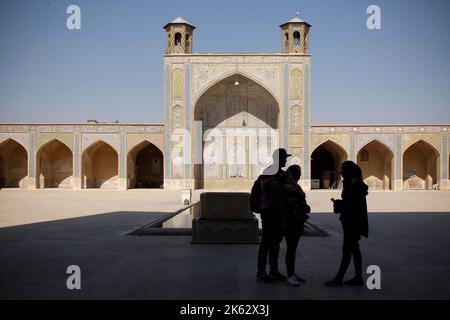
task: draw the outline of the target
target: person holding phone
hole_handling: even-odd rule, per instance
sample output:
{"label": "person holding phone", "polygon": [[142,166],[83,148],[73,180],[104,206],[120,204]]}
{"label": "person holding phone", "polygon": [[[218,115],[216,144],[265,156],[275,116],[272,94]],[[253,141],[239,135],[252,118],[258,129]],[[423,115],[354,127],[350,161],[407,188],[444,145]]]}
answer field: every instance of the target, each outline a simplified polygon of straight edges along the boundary
{"label": "person holding phone", "polygon": [[[366,197],[368,194],[368,186],[364,183],[360,167],[352,161],[346,161],[342,164],[341,171],[343,178],[343,190],[341,195],[341,199],[336,200],[331,198],[333,205],[333,210],[336,214],[340,214],[340,219],[343,229],[344,236],[341,261],[338,272],[334,278],[325,282],[325,286],[341,286],[344,284],[360,286],[364,285],[362,274],[362,256],[359,245],[360,236],[368,237],[368,221]],[[344,277],[353,256],[355,275],[353,279],[343,282]]]}

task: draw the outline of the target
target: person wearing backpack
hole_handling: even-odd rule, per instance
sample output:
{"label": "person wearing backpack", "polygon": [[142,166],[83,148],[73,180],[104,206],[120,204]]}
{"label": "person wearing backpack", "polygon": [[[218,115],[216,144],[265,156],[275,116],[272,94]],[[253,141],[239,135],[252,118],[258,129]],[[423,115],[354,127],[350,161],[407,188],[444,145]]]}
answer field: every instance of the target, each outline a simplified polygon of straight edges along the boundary
{"label": "person wearing backpack", "polygon": [[[257,269],[257,280],[265,282],[272,282],[273,280],[286,281],[286,276],[280,273],[278,269],[278,260],[280,245],[283,237],[282,224],[281,202],[283,190],[282,188],[287,178],[287,174],[282,168],[286,166],[287,158],[290,156],[285,149],[276,149],[273,154],[273,161],[272,165],[265,169],[255,182],[252,188],[250,203],[252,211],[260,213],[262,225],[262,237],[258,252]],[[268,275],[266,269],[268,259],[270,270]]]}

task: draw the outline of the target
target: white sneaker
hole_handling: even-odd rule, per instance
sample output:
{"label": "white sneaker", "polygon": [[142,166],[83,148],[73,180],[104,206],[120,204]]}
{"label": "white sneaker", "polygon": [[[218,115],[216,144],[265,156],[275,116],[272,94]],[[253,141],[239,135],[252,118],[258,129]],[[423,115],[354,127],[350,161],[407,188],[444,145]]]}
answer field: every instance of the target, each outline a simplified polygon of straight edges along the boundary
{"label": "white sneaker", "polygon": [[296,276],[295,275],[291,275],[293,276],[288,277],[287,282],[289,285],[296,286],[300,286],[300,282],[298,281]]}

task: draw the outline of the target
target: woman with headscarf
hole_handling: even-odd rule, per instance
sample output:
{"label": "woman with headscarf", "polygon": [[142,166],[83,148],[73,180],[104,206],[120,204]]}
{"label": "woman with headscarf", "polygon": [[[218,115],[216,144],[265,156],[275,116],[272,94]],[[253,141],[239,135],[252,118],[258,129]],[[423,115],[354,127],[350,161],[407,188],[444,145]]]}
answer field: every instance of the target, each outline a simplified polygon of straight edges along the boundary
{"label": "woman with headscarf", "polygon": [[282,188],[283,190],[283,196],[281,204],[282,208],[282,228],[285,238],[287,246],[285,260],[288,277],[287,278],[287,284],[295,286],[299,286],[301,282],[307,281],[303,278],[295,273],[295,268],[296,252],[301,234],[304,230],[304,223],[309,218],[308,213],[310,213],[311,209],[306,201],[306,195],[298,183],[301,176],[301,167],[298,165],[291,165],[286,171],[288,177],[287,178]]}
{"label": "woman with headscarf", "polygon": [[[359,245],[360,236],[368,237],[368,222],[366,197],[368,193],[368,186],[364,183],[360,167],[352,161],[346,161],[342,164],[341,173],[343,177],[343,190],[341,195],[342,199],[338,200],[332,199],[335,213],[340,214],[340,220],[342,224],[344,237],[343,243],[341,263],[337,274],[334,278],[324,283],[327,286],[342,286],[344,283],[350,285],[363,286],[364,282],[362,276],[362,257]],[[353,257],[355,272],[355,277],[344,282],[343,279],[352,258]]]}

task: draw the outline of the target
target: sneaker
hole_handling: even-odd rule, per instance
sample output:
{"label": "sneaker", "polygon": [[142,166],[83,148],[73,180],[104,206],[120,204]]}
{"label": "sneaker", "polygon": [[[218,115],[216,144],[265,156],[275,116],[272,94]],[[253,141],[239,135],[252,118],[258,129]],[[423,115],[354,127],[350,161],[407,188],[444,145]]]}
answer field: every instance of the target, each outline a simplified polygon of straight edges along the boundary
{"label": "sneaker", "polygon": [[302,277],[297,275],[298,274],[294,274],[294,276],[295,276],[297,281],[302,282],[306,282],[306,279]]}
{"label": "sneaker", "polygon": [[269,274],[270,277],[275,280],[281,281],[285,281],[287,280],[286,276],[282,274],[278,271],[270,271]]}
{"label": "sneaker", "polygon": [[344,280],[344,284],[348,285],[357,286],[364,286],[364,281],[362,277],[355,277],[349,280],[345,281]]}
{"label": "sneaker", "polygon": [[263,282],[272,282],[272,278],[265,272],[258,272],[256,276],[257,280]]}
{"label": "sneaker", "polygon": [[296,286],[300,286],[300,282],[298,281],[296,276],[295,275],[291,275],[293,276],[288,277],[287,282],[289,285]]}
{"label": "sneaker", "polygon": [[329,280],[324,283],[325,286],[330,287],[339,287],[343,286],[343,281],[339,279],[335,278],[334,278],[330,280]]}

